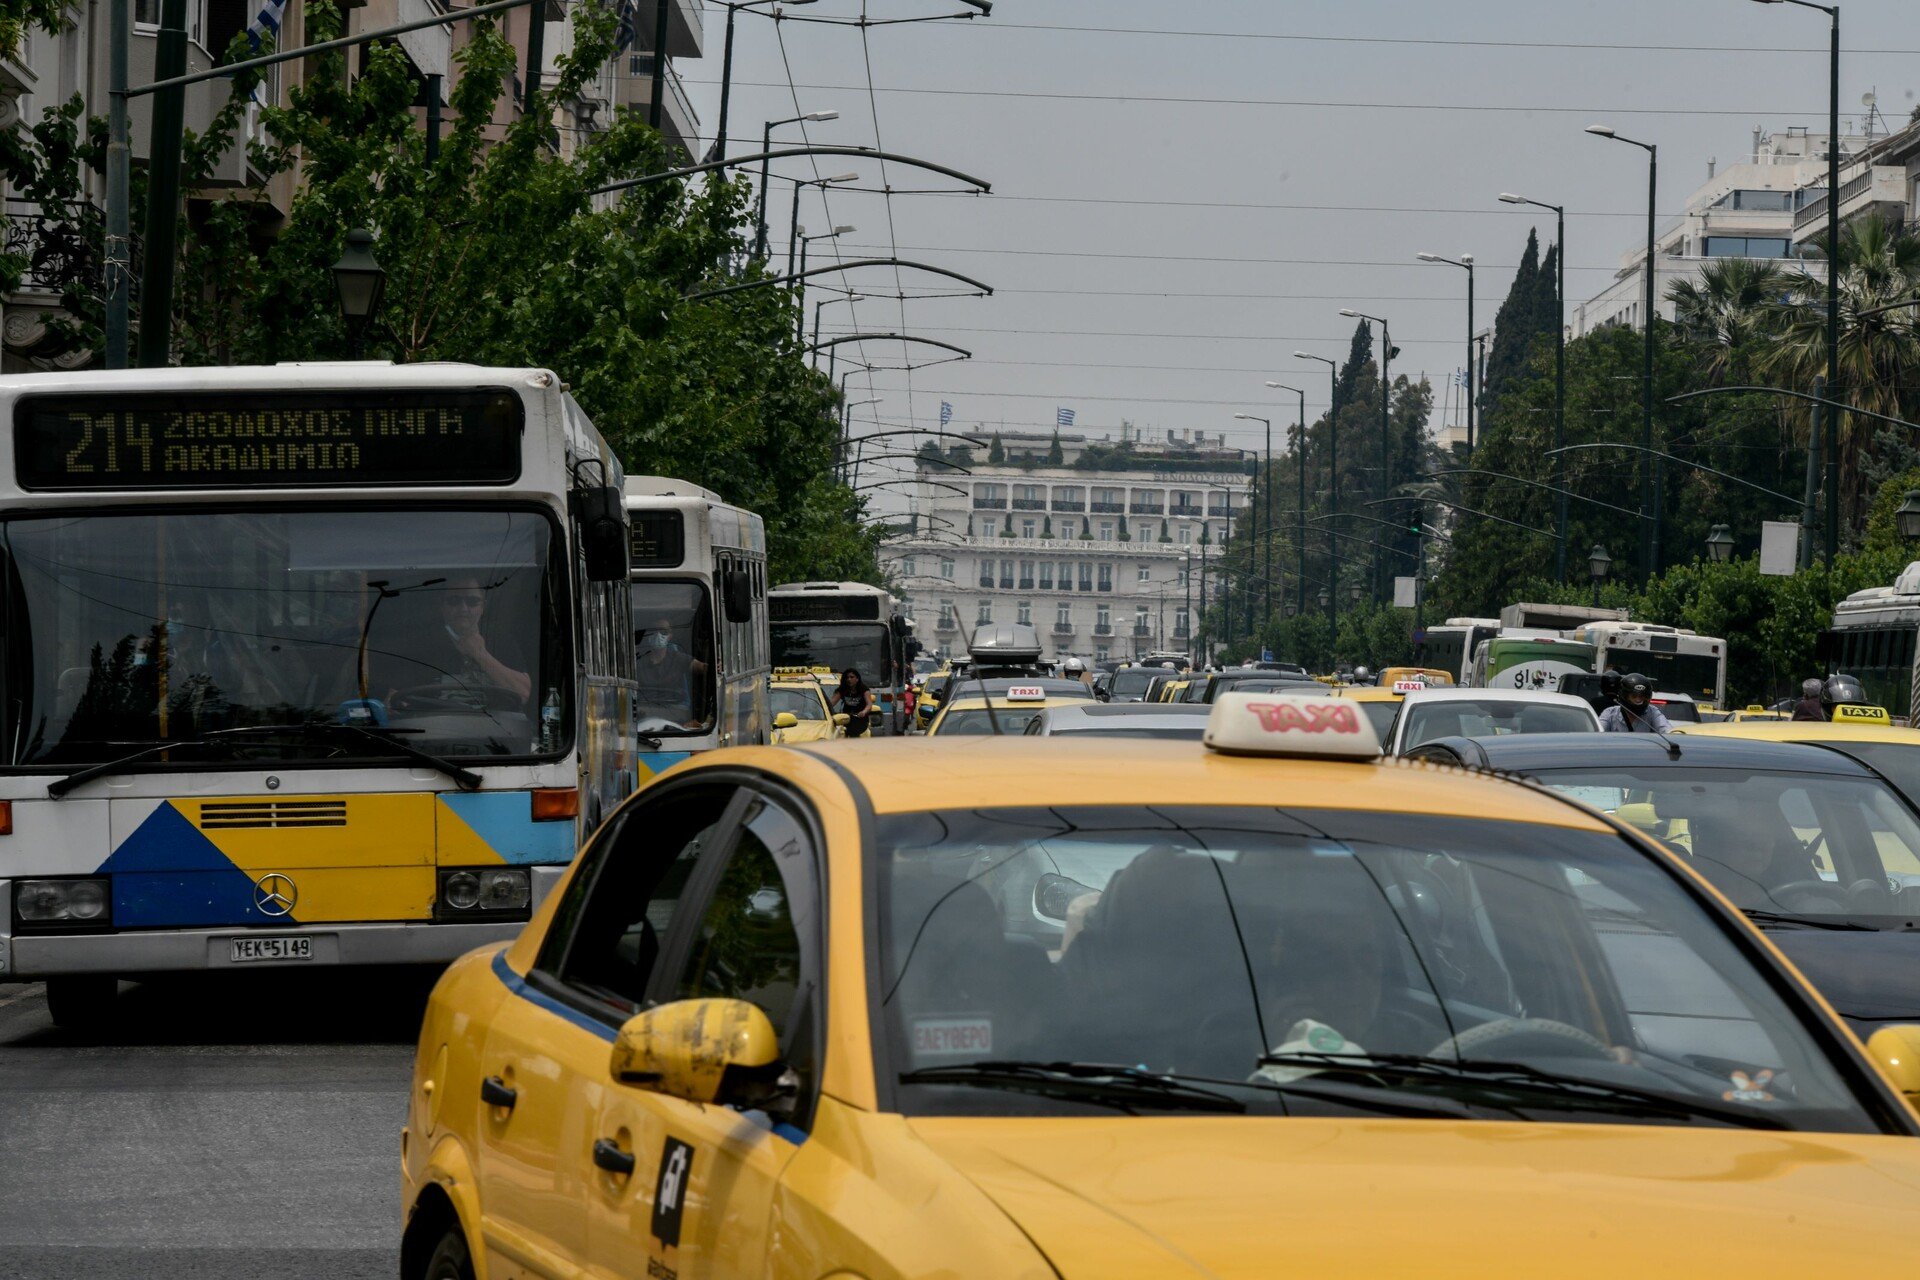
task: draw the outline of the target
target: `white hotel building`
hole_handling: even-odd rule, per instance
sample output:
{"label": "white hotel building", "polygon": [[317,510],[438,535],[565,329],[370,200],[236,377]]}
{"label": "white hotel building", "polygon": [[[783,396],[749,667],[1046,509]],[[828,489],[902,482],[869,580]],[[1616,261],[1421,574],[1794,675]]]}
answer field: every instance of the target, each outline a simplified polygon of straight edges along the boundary
{"label": "white hotel building", "polygon": [[915,623],[915,634],[931,652],[964,653],[967,635],[981,623],[1031,623],[1053,657],[1124,658],[1159,650],[1187,651],[1202,599],[1202,559],[1208,602],[1218,598],[1212,571],[1233,523],[1245,511],[1254,456],[1202,434],[1168,431],[1163,439],[1096,440],[1063,433],[1061,464],[1046,463],[1053,435],[999,433],[1007,458],[1003,464],[985,463],[986,447],[974,448],[970,474],[921,461],[907,516],[912,532],[889,537],[881,547],[882,562]]}

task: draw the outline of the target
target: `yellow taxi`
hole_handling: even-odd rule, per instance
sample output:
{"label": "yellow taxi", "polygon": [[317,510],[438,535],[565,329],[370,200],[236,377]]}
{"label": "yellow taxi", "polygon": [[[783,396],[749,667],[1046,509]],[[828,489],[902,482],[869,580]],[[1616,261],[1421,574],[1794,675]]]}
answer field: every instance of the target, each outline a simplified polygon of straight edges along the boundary
{"label": "yellow taxi", "polygon": [[[1807,744],[1824,747],[1855,759],[1883,777],[1920,811],[1920,729],[1894,726],[1885,707],[1841,704],[1835,708],[1835,721],[1747,720],[1709,725],[1675,724],[1674,732],[1712,737]],[[1844,717],[1837,716],[1842,711],[1854,713]],[[1910,869],[1920,874],[1920,864]]]}
{"label": "yellow taxi", "polygon": [[915,705],[915,725],[922,733],[929,728],[940,707],[940,701],[952,679],[952,669],[948,667],[936,671],[925,678],[918,692]]}
{"label": "yellow taxi", "polygon": [[1192,676],[1183,676],[1179,678],[1167,681],[1159,691],[1158,701],[1164,703],[1178,703],[1184,701],[1184,692],[1192,682]]}
{"label": "yellow taxi", "polygon": [[1453,687],[1454,681],[1447,672],[1429,669],[1397,667],[1383,670],[1377,685],[1367,686],[1333,685],[1332,695],[1358,703],[1380,737],[1384,741],[1401,704],[1408,693],[1427,689]]}
{"label": "yellow taxi", "polygon": [[1093,700],[1089,689],[1076,680],[1037,679],[1012,681],[998,680],[962,682],[946,700],[927,731],[929,737],[1023,735],[1040,712],[1051,706],[1086,704]]}
{"label": "yellow taxi", "polygon": [[1449,1272],[1489,1278],[1831,1274],[1886,1266],[1920,1235],[1920,1029],[1882,1029],[1868,1052],[1725,900],[1656,844],[1572,800],[1493,776],[1378,758],[1379,740],[1351,703],[1271,694],[1226,694],[1211,711],[1206,748],[1145,740],[939,739],[716,750],[663,775],[615,811],[517,940],[465,956],[440,979],[423,1020],[403,1133],[402,1277],[1032,1277],[1371,1277]]}
{"label": "yellow taxi", "polygon": [[770,739],[774,744],[787,745],[844,737],[848,715],[832,712],[820,679],[810,671],[791,671],[781,668],[770,678],[770,710],[773,717]]}

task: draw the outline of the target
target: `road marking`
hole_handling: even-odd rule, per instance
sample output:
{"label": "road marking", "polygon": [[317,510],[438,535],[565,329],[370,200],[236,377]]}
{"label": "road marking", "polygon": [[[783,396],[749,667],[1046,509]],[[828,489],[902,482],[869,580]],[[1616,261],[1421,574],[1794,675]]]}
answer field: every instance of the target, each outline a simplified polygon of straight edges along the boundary
{"label": "road marking", "polygon": [[43,993],[45,984],[39,983],[28,984],[25,989],[13,995],[0,1000],[0,1009],[9,1006]]}

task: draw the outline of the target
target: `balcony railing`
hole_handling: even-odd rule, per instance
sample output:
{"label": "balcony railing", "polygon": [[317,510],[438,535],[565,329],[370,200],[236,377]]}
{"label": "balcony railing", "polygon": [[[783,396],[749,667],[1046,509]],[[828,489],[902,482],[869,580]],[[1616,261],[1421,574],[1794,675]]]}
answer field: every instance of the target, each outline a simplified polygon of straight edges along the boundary
{"label": "balcony railing", "polygon": [[935,624],[936,633],[949,634],[958,630],[957,619],[950,617],[940,617]]}
{"label": "balcony railing", "polygon": [[1048,508],[1045,499],[1016,498],[1012,500],[1012,509],[1019,511],[1044,511]]}
{"label": "balcony railing", "polygon": [[1113,583],[1109,582],[1101,582],[1098,586],[1099,592],[1113,592]]}
{"label": "balcony railing", "polygon": [[1060,636],[1071,636],[1077,632],[1077,628],[1074,623],[1056,621],[1053,625],[1051,630],[1053,635]]}
{"label": "balcony railing", "polygon": [[1063,513],[1084,513],[1086,509],[1085,501],[1073,500],[1055,500],[1052,507],[1053,511]]}
{"label": "balcony railing", "polygon": [[1137,624],[1133,627],[1132,636],[1139,638],[1146,638],[1152,636],[1152,630],[1149,625]]}
{"label": "balcony railing", "polygon": [[1174,504],[1169,507],[1169,514],[1176,516],[1199,517],[1202,513],[1202,508],[1196,505],[1188,504]]}
{"label": "balcony railing", "polygon": [[1003,577],[999,579],[999,588],[1011,590],[1014,586],[1014,579],[1010,577]]}
{"label": "balcony railing", "polygon": [[995,578],[991,575],[983,575],[978,579],[980,587],[989,589],[993,588],[995,584]]}
{"label": "balcony railing", "polygon": [[1023,590],[1033,590],[1035,586],[1034,578],[1022,578],[1018,580],[1018,589]]}
{"label": "balcony railing", "polygon": [[[48,207],[26,200],[7,200],[4,239],[0,249],[25,259],[20,288],[28,291],[59,294],[71,289],[84,293],[97,292],[103,269],[104,215],[94,204],[78,201]],[[132,302],[138,303],[144,243],[137,232],[131,237],[129,291]]]}
{"label": "balcony railing", "polygon": [[981,498],[975,497],[973,501],[973,510],[1007,510],[1007,499]]}
{"label": "balcony railing", "polygon": [[1097,636],[1109,636],[1113,635],[1113,627],[1109,624],[1096,624],[1092,629],[1092,633]]}
{"label": "balcony railing", "polygon": [[1084,592],[1089,592],[1094,589],[1093,584],[1090,580],[1083,579],[1079,582],[1078,589]]}
{"label": "balcony railing", "polygon": [[1237,514],[1236,509],[1228,506],[1209,505],[1207,515],[1211,518],[1234,518]]}
{"label": "balcony railing", "polygon": [[1190,628],[1185,625],[1176,625],[1173,630],[1173,637],[1176,639],[1186,639],[1190,637],[1191,633]]}
{"label": "balcony railing", "polygon": [[1138,515],[1164,515],[1164,508],[1161,504],[1149,502],[1135,502],[1130,505],[1130,513]]}
{"label": "balcony railing", "polygon": [[1122,503],[1096,501],[1089,504],[1091,511],[1095,513],[1118,514],[1124,514],[1126,504]]}

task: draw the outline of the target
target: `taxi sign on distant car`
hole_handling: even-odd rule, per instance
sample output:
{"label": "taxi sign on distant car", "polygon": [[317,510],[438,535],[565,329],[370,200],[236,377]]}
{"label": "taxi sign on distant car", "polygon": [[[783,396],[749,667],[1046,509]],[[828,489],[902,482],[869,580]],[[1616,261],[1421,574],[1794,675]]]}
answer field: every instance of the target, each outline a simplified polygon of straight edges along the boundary
{"label": "taxi sign on distant car", "polygon": [[1875,724],[1891,727],[1892,722],[1888,711],[1885,707],[1856,704],[1840,704],[1833,707],[1832,722],[1839,723]]}
{"label": "taxi sign on distant car", "polygon": [[1425,679],[1401,679],[1393,682],[1393,691],[1401,693],[1420,692],[1429,687]]}
{"label": "taxi sign on distant car", "polygon": [[1044,701],[1047,695],[1045,690],[1042,686],[1032,685],[1015,685],[1009,687],[1005,696],[1008,702],[1018,702]]}
{"label": "taxi sign on distant car", "polygon": [[1379,737],[1370,721],[1351,702],[1286,694],[1226,692],[1220,696],[1211,712],[1203,741],[1207,747],[1225,754],[1375,760],[1382,754]]}

